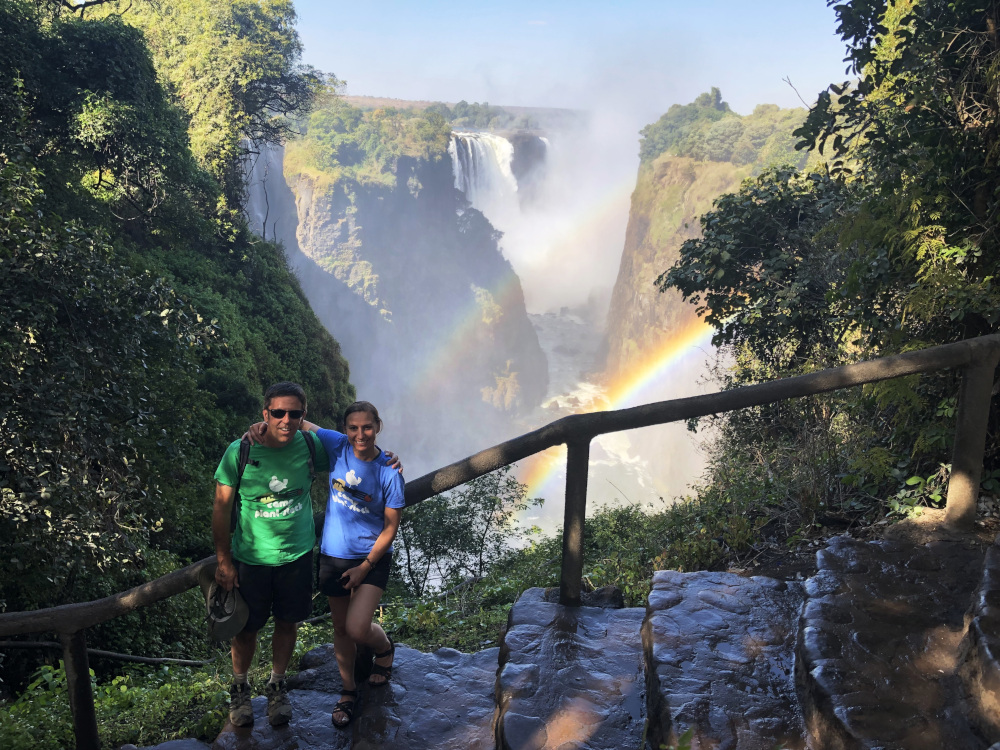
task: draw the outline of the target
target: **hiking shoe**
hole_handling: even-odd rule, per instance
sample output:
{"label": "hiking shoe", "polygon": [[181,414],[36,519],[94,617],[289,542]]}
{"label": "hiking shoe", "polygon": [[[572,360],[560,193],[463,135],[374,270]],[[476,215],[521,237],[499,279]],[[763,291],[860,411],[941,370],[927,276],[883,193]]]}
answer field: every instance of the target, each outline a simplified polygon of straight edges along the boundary
{"label": "hiking shoe", "polygon": [[283,679],[276,682],[270,682],[266,685],[265,692],[267,699],[267,715],[269,723],[273,726],[288,724],[292,716],[292,710],[288,696],[286,683]]}
{"label": "hiking shoe", "polygon": [[251,699],[251,690],[248,683],[237,683],[233,682],[230,688],[229,719],[234,726],[241,727],[252,725],[254,720]]}

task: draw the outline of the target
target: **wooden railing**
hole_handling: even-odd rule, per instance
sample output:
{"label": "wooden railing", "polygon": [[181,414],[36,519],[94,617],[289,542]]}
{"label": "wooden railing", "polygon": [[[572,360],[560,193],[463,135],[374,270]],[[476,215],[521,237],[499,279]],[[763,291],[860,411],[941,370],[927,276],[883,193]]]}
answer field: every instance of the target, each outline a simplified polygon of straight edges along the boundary
{"label": "wooden railing", "polygon": [[[407,483],[405,495],[407,507],[561,443],[567,445],[566,489],[560,595],[562,605],[579,606],[583,561],[582,553],[590,442],[597,435],[678,421],[837,390],[910,375],[946,369],[963,369],[945,519],[954,526],[970,526],[974,522],[983,462],[987,424],[995,372],[1000,355],[1000,335],[991,335],[875,360],[706,395],[655,403],[621,410],[567,416],[534,431],[495,446]],[[104,599],[33,611],[0,614],[0,636],[55,631],[61,639],[78,750],[98,750],[98,731],[90,679],[85,629],[196,587],[200,568],[214,562],[213,555],[153,581]]]}

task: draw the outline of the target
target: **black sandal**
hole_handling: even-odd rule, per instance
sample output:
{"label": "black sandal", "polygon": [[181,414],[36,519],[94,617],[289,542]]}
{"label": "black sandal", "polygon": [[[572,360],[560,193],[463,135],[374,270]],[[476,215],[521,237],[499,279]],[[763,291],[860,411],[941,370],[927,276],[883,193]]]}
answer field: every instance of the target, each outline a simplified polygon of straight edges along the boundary
{"label": "black sandal", "polygon": [[[342,700],[337,703],[332,712],[331,721],[334,726],[341,729],[346,728],[351,722],[353,718],[353,712],[355,707],[358,694],[357,689],[344,689],[340,692],[342,696],[353,696],[355,700],[348,701]],[[348,718],[342,722],[338,722],[332,717],[339,712],[343,714]]]}
{"label": "black sandal", "polygon": [[[387,685],[391,679],[393,664],[386,666],[379,665],[373,661],[371,669],[371,673],[368,680],[368,684],[374,687],[379,687]],[[381,653],[376,653],[373,659],[379,659],[394,656],[395,646],[391,636],[387,635],[390,645],[388,649]],[[372,682],[371,677],[377,675],[386,678],[379,682]]]}

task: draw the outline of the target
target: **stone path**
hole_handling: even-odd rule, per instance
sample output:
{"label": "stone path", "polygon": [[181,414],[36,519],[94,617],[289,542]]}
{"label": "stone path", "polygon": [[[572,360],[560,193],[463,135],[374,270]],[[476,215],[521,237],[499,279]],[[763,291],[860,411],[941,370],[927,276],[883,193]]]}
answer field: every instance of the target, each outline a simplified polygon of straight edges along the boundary
{"label": "stone path", "polygon": [[959,670],[962,662],[965,615],[976,589],[984,555],[981,547],[958,542],[938,541],[921,547],[893,541],[864,543],[837,537],[818,556],[819,573],[807,583],[808,600],[803,613],[800,648],[804,705],[810,729],[817,739],[813,749],[870,748],[907,750],[980,749],[990,744],[974,730],[967,716]]}
{"label": "stone path", "polygon": [[[363,687],[353,723],[344,731],[331,724],[331,711],[342,687],[331,644],[306,653],[300,663],[301,671],[289,677],[289,695],[294,719],[285,727],[271,727],[266,720],[266,700],[262,695],[253,700],[255,721],[252,727],[238,728],[227,723],[210,750],[347,750],[431,748],[438,750],[486,750],[494,747],[495,687],[499,648],[493,648],[470,655],[446,648],[429,655],[397,644],[392,681],[385,687]],[[148,750],[209,750],[209,746],[195,740],[176,740]]]}
{"label": "stone path", "polygon": [[972,618],[964,645],[968,655],[961,671],[966,691],[970,696],[970,714],[977,729],[986,736],[1000,737],[1000,547],[993,545],[987,553],[982,578],[971,610]]}
{"label": "stone path", "polygon": [[545,601],[543,589],[527,590],[512,608],[500,656],[500,671],[497,694],[500,712],[497,747],[506,750],[612,750],[640,747],[645,715],[645,702],[640,627],[645,612],[643,608],[611,609],[587,606],[572,608]]}
{"label": "stone path", "polygon": [[770,750],[782,742],[787,750],[804,748],[804,728],[796,703],[793,655],[798,614],[804,595],[801,584],[762,577],[744,578],[733,574],[705,572],[686,574],[661,570],[654,575],[647,616],[643,628],[650,710],[649,740],[652,747],[674,744],[685,731],[692,730],[692,748],[704,747],[747,750]]}
{"label": "stone path", "polygon": [[[398,645],[393,680],[387,688],[364,688],[355,720],[347,731],[336,730],[329,716],[341,686],[330,645],[309,652],[290,681],[294,718],[288,727],[273,729],[266,722],[264,697],[254,699],[256,722],[252,729],[225,728],[210,750],[314,750],[430,748],[448,750],[593,750],[625,748],[662,750],[690,729],[692,750],[952,750],[1000,750],[1000,547],[944,535],[917,544],[899,539],[864,543],[844,537],[832,539],[817,555],[817,574],[803,583],[714,572],[656,572],[647,608],[615,608],[617,591],[595,597],[602,606],[560,607],[538,588],[525,592],[512,609],[502,647],[470,655],[447,649],[429,655]],[[156,750],[209,750],[203,742],[181,740],[158,746]]]}

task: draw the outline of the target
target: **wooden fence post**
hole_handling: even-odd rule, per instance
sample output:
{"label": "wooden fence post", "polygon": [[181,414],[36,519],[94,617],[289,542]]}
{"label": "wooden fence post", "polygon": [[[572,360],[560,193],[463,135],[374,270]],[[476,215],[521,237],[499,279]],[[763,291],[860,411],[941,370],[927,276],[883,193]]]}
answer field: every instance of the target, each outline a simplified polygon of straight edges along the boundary
{"label": "wooden fence post", "polygon": [[579,606],[581,602],[581,590],[583,563],[583,538],[588,477],[590,440],[567,442],[566,485],[563,540],[559,603],[568,606]]}
{"label": "wooden fence post", "polygon": [[100,750],[100,745],[87,650],[85,631],[81,630],[71,634],[59,633],[63,645],[64,663],[71,711],[73,719],[76,742],[76,750]]}
{"label": "wooden fence post", "polygon": [[991,347],[974,363],[969,365],[963,372],[959,398],[951,471],[946,502],[946,523],[958,527],[971,527],[976,519],[978,494],[982,473],[987,428],[994,377],[1000,352]]}

